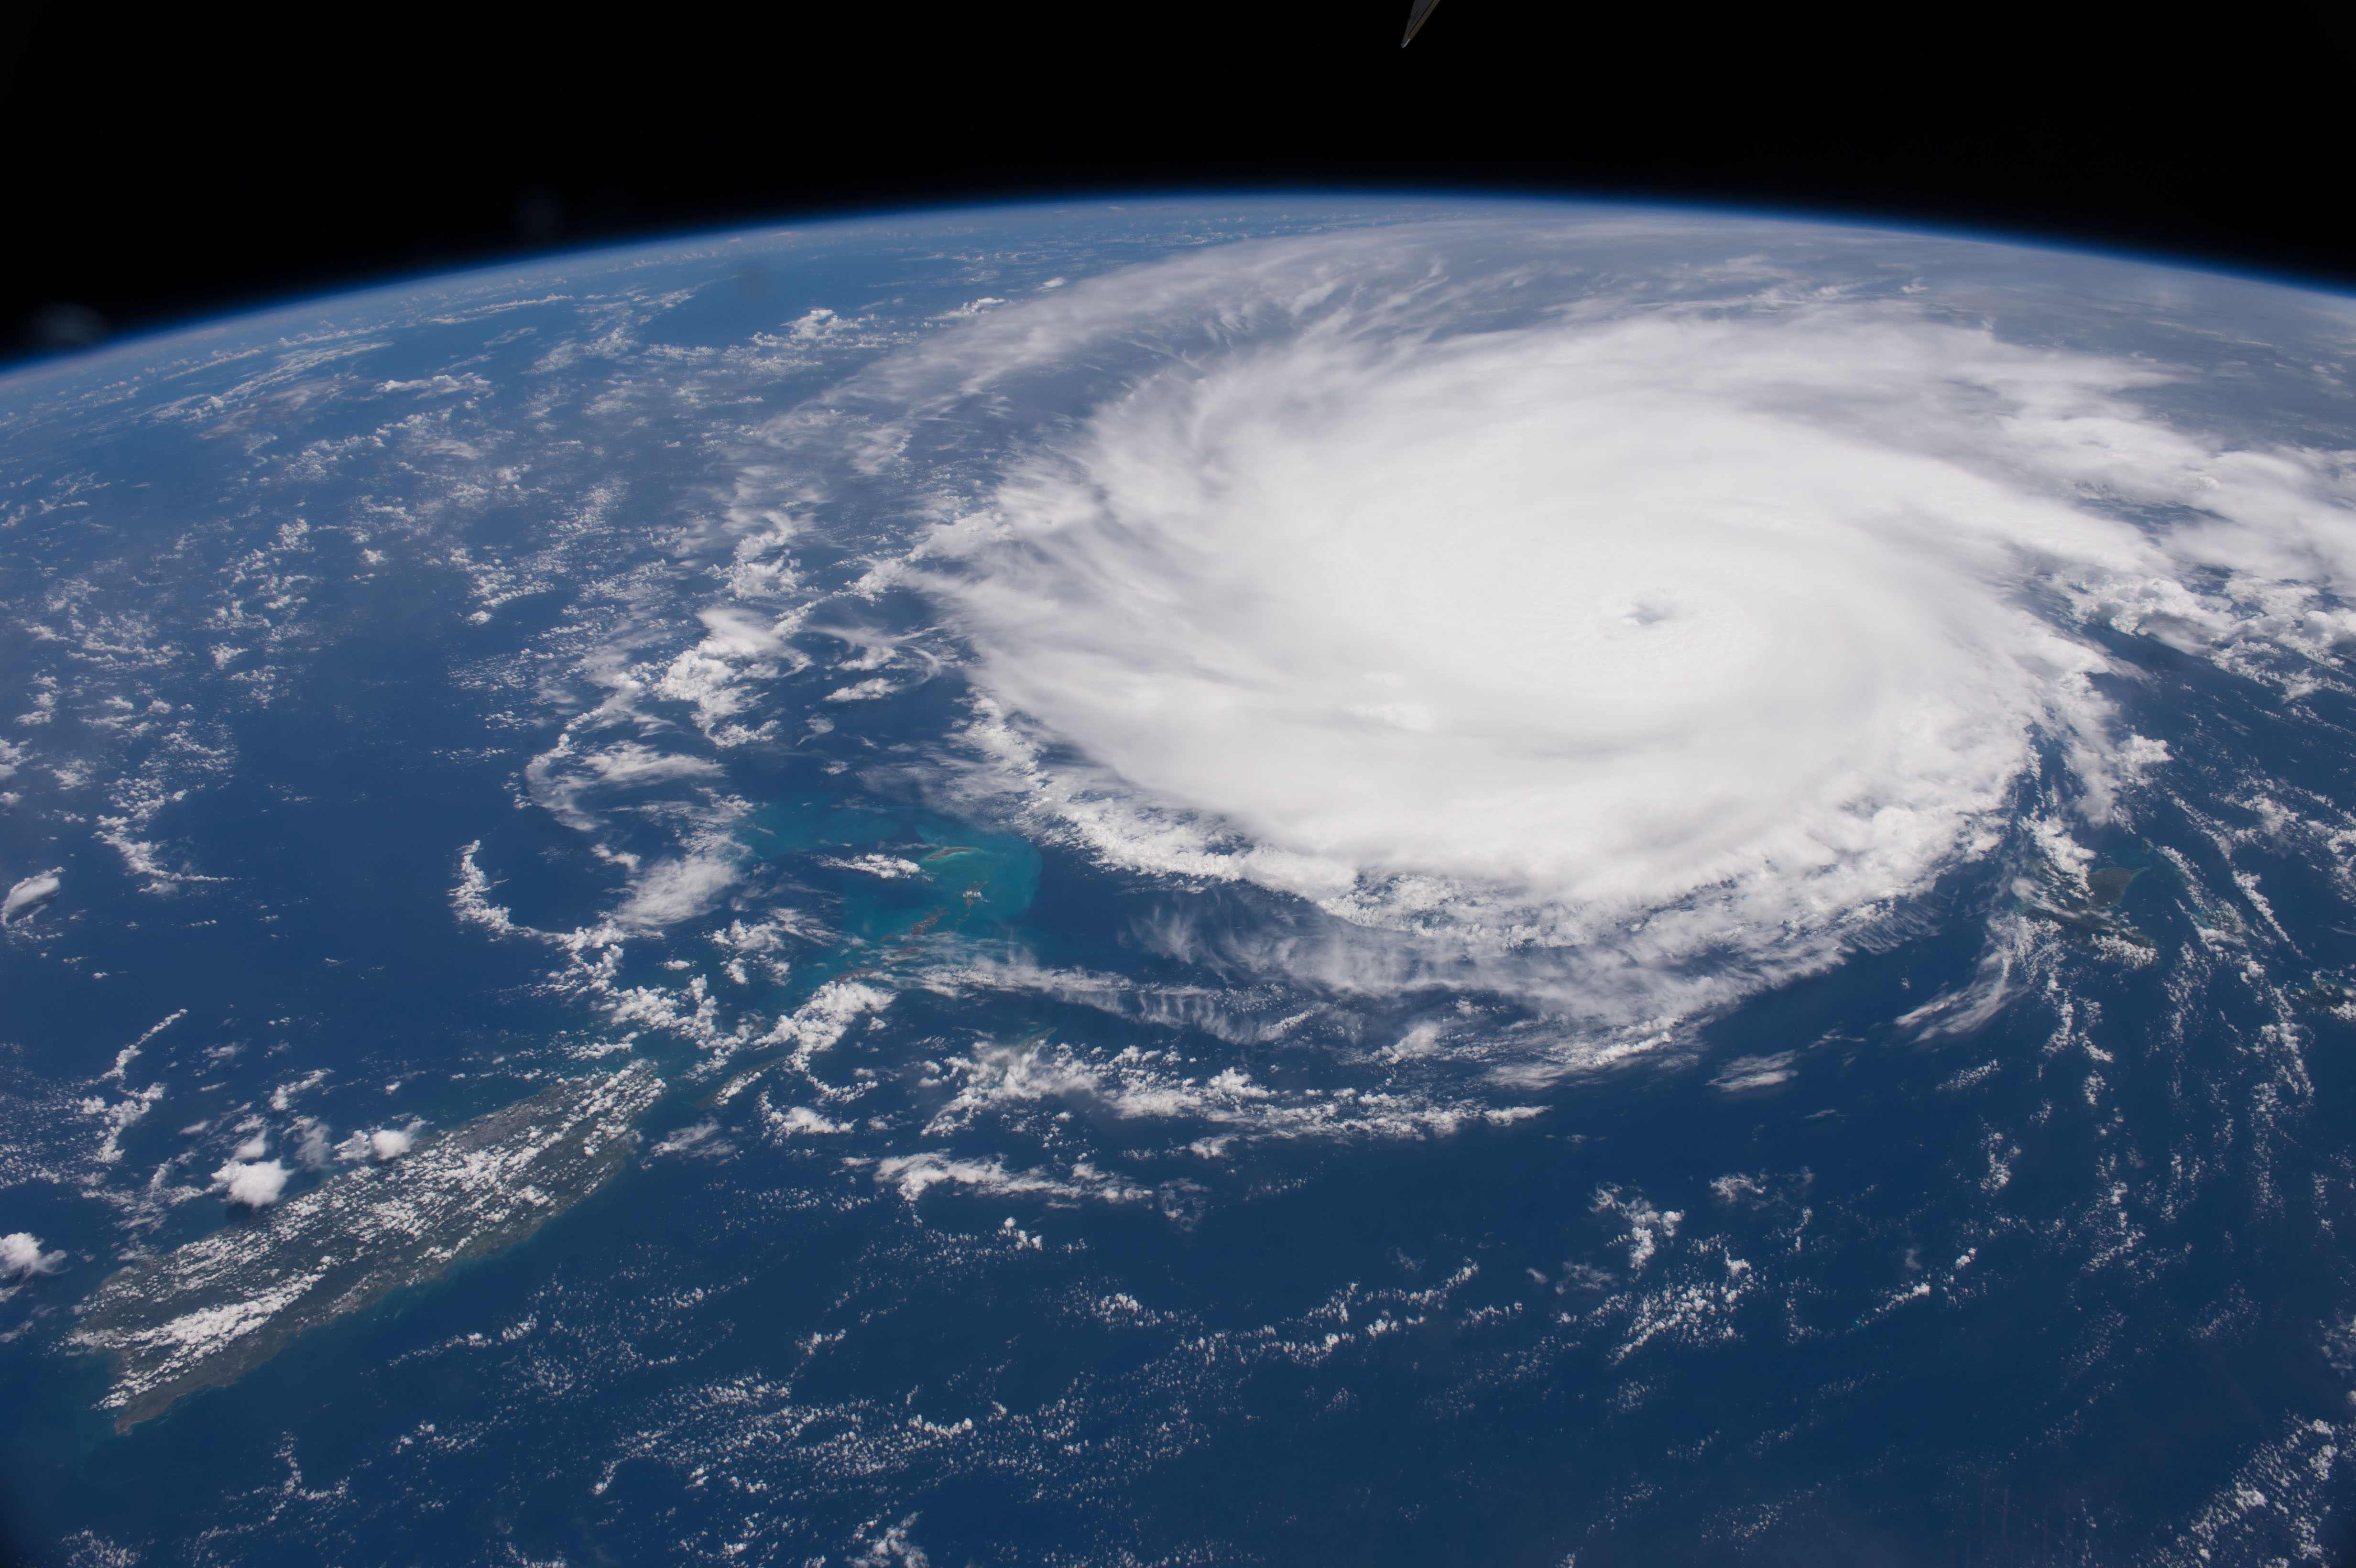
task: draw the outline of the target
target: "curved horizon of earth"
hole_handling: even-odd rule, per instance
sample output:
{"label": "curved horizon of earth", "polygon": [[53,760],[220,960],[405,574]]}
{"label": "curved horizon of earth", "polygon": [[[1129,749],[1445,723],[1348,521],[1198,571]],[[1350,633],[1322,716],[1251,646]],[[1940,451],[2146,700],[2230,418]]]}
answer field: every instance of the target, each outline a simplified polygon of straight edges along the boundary
{"label": "curved horizon of earth", "polygon": [[2277,283],[1939,234],[1575,203],[1317,197],[1045,205],[744,230],[425,279],[165,334],[0,377],[0,1552],[32,1563],[2032,1563],[2218,1564],[2335,1560],[2352,1541],[2342,1439],[2356,1416],[2356,1135],[2345,1108],[2356,1038],[2356,301]]}

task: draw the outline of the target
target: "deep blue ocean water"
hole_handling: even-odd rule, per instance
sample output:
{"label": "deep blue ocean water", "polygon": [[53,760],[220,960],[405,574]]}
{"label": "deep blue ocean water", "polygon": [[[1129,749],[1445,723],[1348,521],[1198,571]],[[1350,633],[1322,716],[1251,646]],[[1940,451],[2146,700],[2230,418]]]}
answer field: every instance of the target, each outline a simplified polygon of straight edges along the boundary
{"label": "deep blue ocean water", "polygon": [[[1676,1016],[1607,1027],[1482,958],[1417,947],[1377,984],[1315,955],[1384,939],[1281,887],[1159,868],[1048,820],[961,740],[985,681],[923,583],[875,576],[1023,432],[1083,417],[1127,371],[1109,359],[1058,364],[980,407],[930,405],[887,460],[862,454],[882,367],[1062,287],[1223,246],[1455,221],[1515,230],[1531,208],[1263,202],[961,214],[717,238],[416,283],[127,345],[0,381],[6,715],[0,883],[59,882],[10,917],[0,955],[0,1226],[63,1256],[0,1286],[0,1541],[36,1563],[2251,1563],[2338,1559],[2350,1543],[2342,1443],[2356,1397],[2356,1207],[2351,699],[2344,643],[2209,642],[2081,613],[2115,729],[2166,747],[2110,821],[2072,818],[2073,862],[2047,832],[2086,792],[2066,741],[2040,735],[1992,831],[1795,974],[1739,942],[1663,963],[1724,988]],[[344,1168],[297,1158],[303,1129],[443,1128],[634,1056],[670,1082],[627,1171],[521,1244],[341,1319],[125,1436],[101,1407],[110,1371],[66,1339],[119,1260],[266,1221],[208,1185],[252,1136],[291,1168],[290,1198]],[[1664,276],[1697,257],[1756,257],[1783,281],[1931,278],[2002,338],[2195,368],[2147,395],[2158,418],[2315,452],[2351,450],[2346,304],[2270,285],[1939,239],[1681,216],[1594,239],[1596,276]],[[724,641],[727,605],[760,607],[715,708],[680,659]]]}

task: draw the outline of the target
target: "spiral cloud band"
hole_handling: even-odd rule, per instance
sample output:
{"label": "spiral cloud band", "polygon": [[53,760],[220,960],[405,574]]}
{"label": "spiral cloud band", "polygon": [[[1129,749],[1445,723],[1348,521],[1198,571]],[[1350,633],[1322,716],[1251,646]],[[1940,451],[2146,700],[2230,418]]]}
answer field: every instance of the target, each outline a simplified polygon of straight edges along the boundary
{"label": "spiral cloud band", "polygon": [[1266,247],[1252,265],[1205,256],[1118,277],[993,321],[942,355],[965,398],[1018,398],[1003,363],[1130,356],[1087,415],[1033,448],[922,552],[1002,723],[979,727],[1100,854],[1145,869],[1250,879],[1364,925],[1451,931],[1475,948],[1551,947],[1661,966],[1705,953],[1804,967],[1829,955],[1844,932],[1992,842],[2001,810],[2041,749],[2064,763],[2080,815],[2104,819],[2122,784],[2166,756],[2123,724],[2103,694],[2096,622],[2211,651],[2342,634],[2330,596],[2356,559],[2345,480],[2328,454],[2244,449],[2170,424],[2137,402],[2173,377],[2167,365],[2024,343],[1917,287],[1800,294],[1768,270],[1692,298],[1528,266],[1470,264],[1463,234],[1415,242],[1394,232]]}

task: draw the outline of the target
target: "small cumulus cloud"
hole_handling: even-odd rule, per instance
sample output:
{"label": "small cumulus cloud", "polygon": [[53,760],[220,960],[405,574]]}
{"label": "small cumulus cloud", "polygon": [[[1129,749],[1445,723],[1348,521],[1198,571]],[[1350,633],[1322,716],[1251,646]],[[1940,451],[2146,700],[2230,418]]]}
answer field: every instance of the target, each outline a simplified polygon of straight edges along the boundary
{"label": "small cumulus cloud", "polygon": [[56,896],[61,888],[61,867],[23,878],[13,884],[0,902],[0,924],[10,923],[19,917],[35,912]]}
{"label": "small cumulus cloud", "polygon": [[918,863],[901,857],[889,856],[880,853],[870,853],[855,858],[821,858],[820,863],[842,869],[858,871],[887,880],[894,880],[916,875],[923,869]]}
{"label": "small cumulus cloud", "polygon": [[552,749],[533,758],[524,772],[530,798],[573,828],[593,832],[598,824],[591,805],[622,794],[691,783],[715,777],[723,770],[709,758],[661,751],[633,740],[594,748],[583,748],[569,731]]}
{"label": "small cumulus cloud", "polygon": [[18,1280],[58,1272],[64,1264],[67,1254],[61,1250],[44,1253],[38,1237],[28,1232],[17,1232],[0,1236],[0,1279]]}
{"label": "small cumulus cloud", "polygon": [[797,1070],[806,1070],[812,1057],[834,1045],[862,1018],[882,1012],[891,1005],[894,992],[858,981],[829,980],[792,1014],[781,1019],[765,1039],[768,1042],[791,1044],[795,1049],[791,1059]]}
{"label": "small cumulus cloud", "polygon": [[327,1164],[331,1153],[327,1125],[315,1118],[304,1117],[296,1120],[297,1142],[295,1154],[299,1164],[305,1168],[316,1169]]}
{"label": "small cumulus cloud", "polygon": [[1796,1052],[1784,1051],[1767,1055],[1742,1056],[1730,1061],[1709,1081],[1713,1087],[1730,1093],[1766,1088],[1783,1083],[1795,1076]]}
{"label": "small cumulus cloud", "polygon": [[216,1189],[223,1191],[230,1201],[257,1210],[277,1203],[292,1173],[283,1162],[275,1159],[264,1163],[228,1162],[214,1172],[212,1178]]}
{"label": "small cumulus cloud", "polygon": [[656,863],[637,878],[615,918],[623,927],[638,930],[659,929],[704,913],[738,879],[741,871],[733,849],[715,853],[693,854]]}
{"label": "small cumulus cloud", "polygon": [[773,1136],[781,1138],[799,1135],[840,1135],[851,1131],[849,1124],[831,1120],[807,1106],[794,1105],[780,1110],[768,1105],[764,1100],[765,1118]]}
{"label": "small cumulus cloud", "polygon": [[704,1158],[723,1158],[734,1152],[734,1147],[723,1134],[716,1120],[708,1118],[703,1121],[677,1130],[650,1148],[650,1155],[658,1157],[676,1155]]}

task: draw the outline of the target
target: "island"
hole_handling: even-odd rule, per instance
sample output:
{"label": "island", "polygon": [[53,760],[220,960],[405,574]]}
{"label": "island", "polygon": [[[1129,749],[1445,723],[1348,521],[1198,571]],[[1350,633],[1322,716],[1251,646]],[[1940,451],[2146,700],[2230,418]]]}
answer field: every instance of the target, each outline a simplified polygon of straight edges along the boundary
{"label": "island", "polygon": [[308,1329],[371,1306],[397,1288],[431,1281],[462,1260],[487,1255],[512,1245],[600,1188],[626,1163],[635,1146],[632,1125],[665,1088],[656,1073],[637,1066],[568,1080],[418,1144],[397,1160],[340,1174],[254,1218],[122,1269],[103,1283],[70,1344],[113,1358],[114,1383],[100,1407],[115,1411],[120,1432],[161,1414],[187,1392],[232,1382]]}

